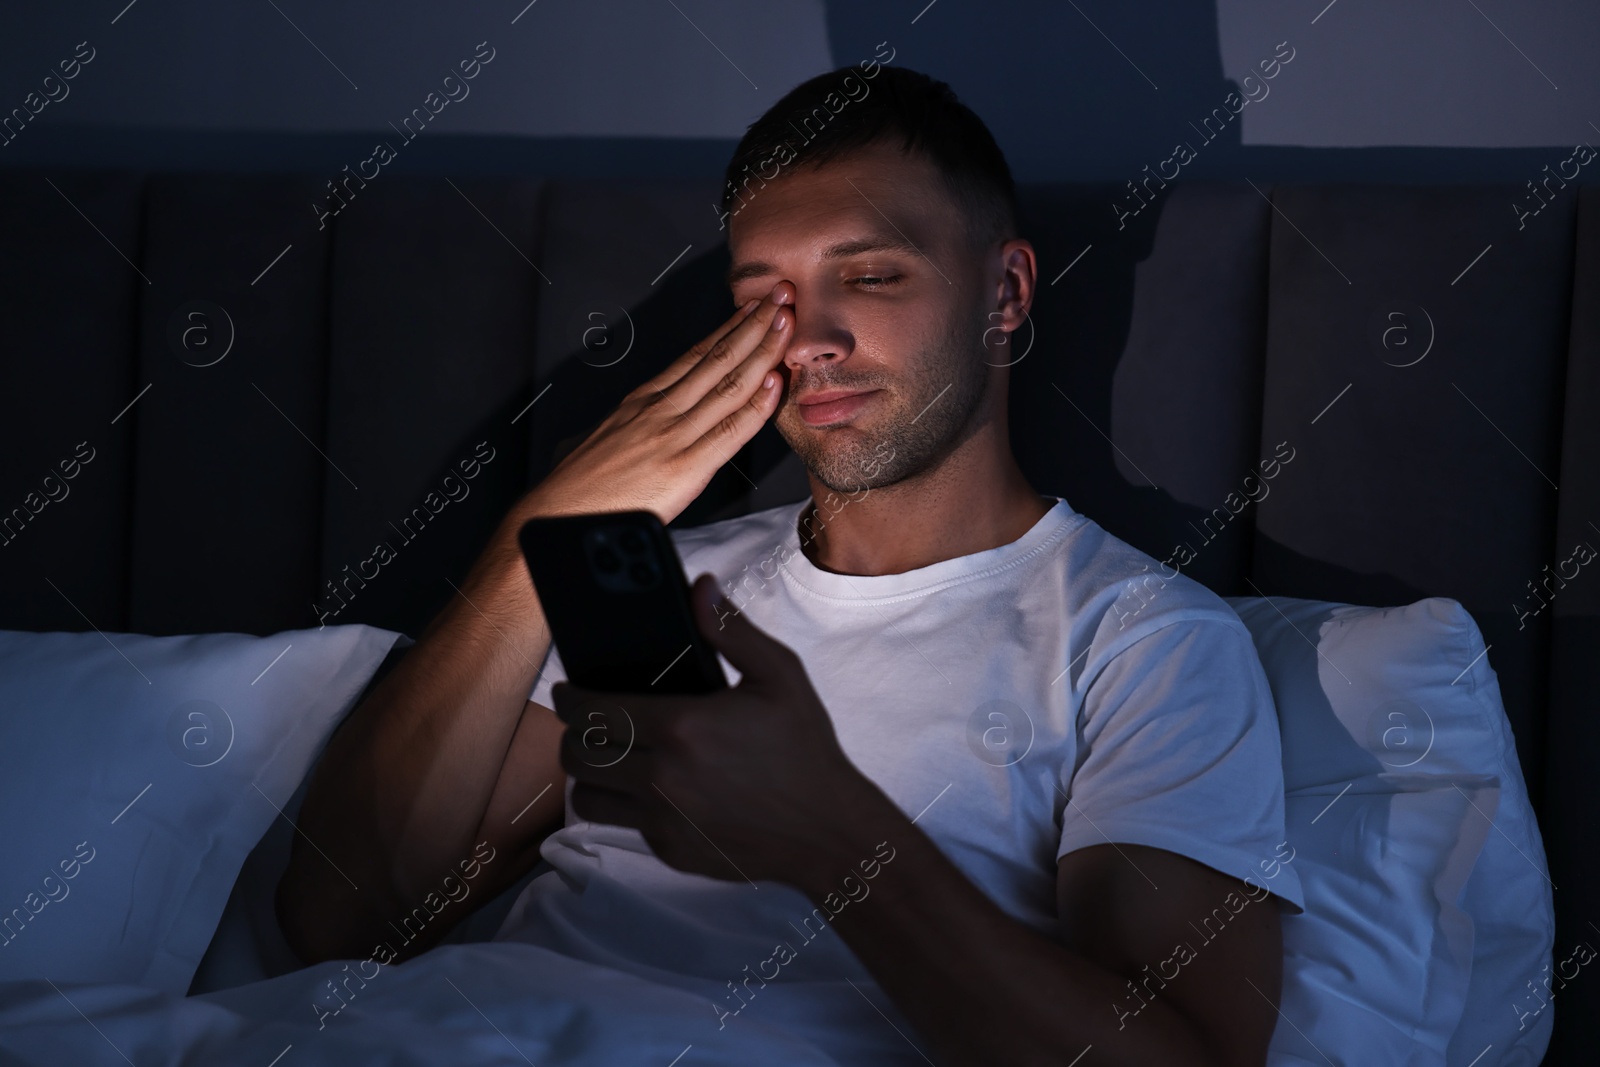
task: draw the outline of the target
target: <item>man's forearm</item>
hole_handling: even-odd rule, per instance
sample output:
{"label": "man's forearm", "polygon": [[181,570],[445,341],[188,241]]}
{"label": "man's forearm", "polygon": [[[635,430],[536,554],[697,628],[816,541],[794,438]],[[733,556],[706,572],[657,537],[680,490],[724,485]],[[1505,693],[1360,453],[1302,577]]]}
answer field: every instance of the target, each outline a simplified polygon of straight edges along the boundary
{"label": "man's forearm", "polygon": [[306,939],[328,944],[327,926],[339,929],[338,943],[362,943],[433,885],[471,850],[534,677],[551,641],[514,537],[524,517],[521,507],[505,518],[457,593],[331,739],[307,793],[298,825],[313,847],[298,848],[283,894],[296,926],[324,926]]}
{"label": "man's forearm", "polygon": [[[799,887],[826,909],[829,894],[838,910],[831,923],[882,988],[931,1045],[932,1060],[940,1065],[1066,1065],[1092,1045],[1094,1063],[1161,1064],[1176,1067],[1207,1064],[1197,1032],[1178,1011],[1158,1001],[1147,1005],[1135,1026],[1121,1027],[1112,1006],[1128,997],[1126,979],[1030,929],[1001,910],[955,864],[880,791],[852,819],[830,858],[809,865],[814,875]],[[861,862],[874,857],[881,841],[894,849],[892,860],[875,867],[877,874],[864,883]],[[848,898],[840,885],[849,874],[869,888],[859,899]]]}

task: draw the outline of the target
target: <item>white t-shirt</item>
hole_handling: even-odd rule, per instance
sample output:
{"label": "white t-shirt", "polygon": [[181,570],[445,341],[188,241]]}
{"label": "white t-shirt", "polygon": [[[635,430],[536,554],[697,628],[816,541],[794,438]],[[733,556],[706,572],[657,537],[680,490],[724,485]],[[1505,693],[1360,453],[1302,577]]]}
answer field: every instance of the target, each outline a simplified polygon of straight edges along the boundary
{"label": "white t-shirt", "polygon": [[[1056,860],[1072,850],[1108,842],[1162,847],[1269,890],[1298,909],[1304,904],[1297,875],[1278,850],[1285,836],[1279,729],[1268,683],[1246,626],[1216,594],[1183,575],[1164,576],[1161,565],[1054,497],[1055,505],[1016,542],[897,574],[859,577],[820,570],[801,551],[797,524],[810,499],[694,528],[670,531],[690,580],[707,571],[751,622],[798,653],[848,755],[1002,910],[1048,937],[1057,937]],[[578,820],[571,809],[569,779],[566,824],[540,850],[554,869],[530,881],[497,933],[703,993],[719,1006],[713,1024],[733,1025],[734,1013],[766,1021],[837,1026],[841,1012],[893,1034],[876,1012],[893,1008],[846,946],[802,892],[777,883],[726,881],[675,871],[655,858],[637,831]],[[550,688],[566,675],[553,648],[529,698],[552,707]],[[779,941],[790,947],[780,966],[771,961]],[[732,685],[740,672],[721,660]]]}

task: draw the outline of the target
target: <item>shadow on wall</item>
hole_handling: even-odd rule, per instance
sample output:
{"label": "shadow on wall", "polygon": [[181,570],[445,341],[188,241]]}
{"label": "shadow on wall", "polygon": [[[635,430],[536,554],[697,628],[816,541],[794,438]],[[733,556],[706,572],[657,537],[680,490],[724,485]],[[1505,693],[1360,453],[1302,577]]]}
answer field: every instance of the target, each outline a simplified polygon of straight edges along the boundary
{"label": "shadow on wall", "polygon": [[[1243,91],[1223,76],[1216,5],[1212,2],[1164,4],[1154,20],[1149,5],[1093,5],[1093,12],[1071,4],[1030,5],[1026,12],[980,5],[938,5],[910,21],[922,4],[910,4],[904,19],[889,20],[879,5],[828,3],[829,42],[837,63],[869,55],[884,38],[898,50],[895,62],[949,82],[963,102],[982,117],[1004,149],[1014,173],[1036,181],[1068,169],[1080,180],[1136,179],[1143,164],[1155,165],[1171,153],[1174,138],[1188,138],[1200,152],[1236,152],[1240,144],[1239,123],[1225,108],[1206,139],[1190,126],[1223,105],[1226,95]],[[1137,64],[1119,49],[1119,43],[1137,55]]]}

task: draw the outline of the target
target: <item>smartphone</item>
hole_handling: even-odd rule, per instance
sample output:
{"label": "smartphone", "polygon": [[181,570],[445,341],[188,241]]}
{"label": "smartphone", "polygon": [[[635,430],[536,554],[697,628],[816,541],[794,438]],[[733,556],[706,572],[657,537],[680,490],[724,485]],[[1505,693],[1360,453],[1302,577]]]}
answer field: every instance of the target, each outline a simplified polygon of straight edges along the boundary
{"label": "smartphone", "polygon": [[714,648],[701,635],[693,620],[688,581],[673,541],[655,514],[645,510],[531,518],[521,526],[518,541],[567,677],[577,686],[613,692],[707,693],[728,687]]}

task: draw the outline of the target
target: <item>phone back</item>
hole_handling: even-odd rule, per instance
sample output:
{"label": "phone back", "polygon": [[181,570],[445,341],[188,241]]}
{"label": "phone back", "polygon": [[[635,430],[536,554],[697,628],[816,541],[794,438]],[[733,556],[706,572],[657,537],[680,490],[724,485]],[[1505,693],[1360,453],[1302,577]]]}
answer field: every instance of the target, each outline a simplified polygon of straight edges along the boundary
{"label": "phone back", "polygon": [[519,529],[519,542],[568,679],[582,687],[615,692],[710,692],[728,685],[716,654],[694,625],[686,576],[671,538],[654,513],[640,510],[531,519]]}

